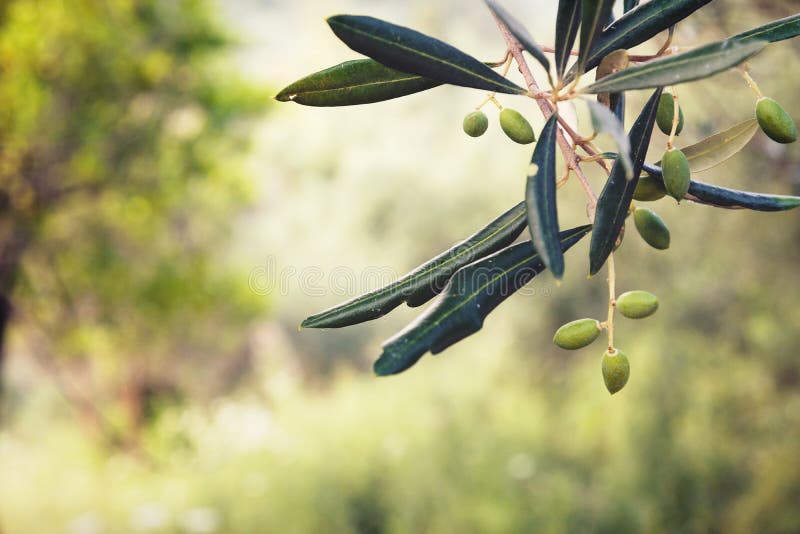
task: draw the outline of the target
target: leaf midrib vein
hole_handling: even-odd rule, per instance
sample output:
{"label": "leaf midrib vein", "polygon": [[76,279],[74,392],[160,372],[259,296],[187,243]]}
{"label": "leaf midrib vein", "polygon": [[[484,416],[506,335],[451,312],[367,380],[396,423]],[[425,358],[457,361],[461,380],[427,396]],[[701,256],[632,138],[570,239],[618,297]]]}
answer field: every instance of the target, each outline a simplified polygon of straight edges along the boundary
{"label": "leaf midrib vein", "polygon": [[370,33],[348,25],[339,21],[334,21],[331,23],[337,24],[356,33],[366,37],[407,51],[445,65],[497,86],[512,89],[517,93],[521,89],[513,85],[506,85],[499,82],[476,73],[464,67],[441,59],[395,41],[388,40]]}
{"label": "leaf midrib vein", "polygon": [[[606,78],[601,82],[594,84],[588,88],[594,91],[607,89],[609,85],[613,88],[615,82],[625,81],[633,77],[650,74],[657,73],[661,70],[672,68],[696,61],[701,58],[705,61],[712,60],[725,53],[730,51],[730,49],[723,49],[707,56],[696,56],[685,58],[672,60],[672,58],[653,64],[643,66],[640,70],[634,69],[630,69],[626,71],[622,71],[617,75],[613,75]],[[687,55],[692,53],[690,51]]]}

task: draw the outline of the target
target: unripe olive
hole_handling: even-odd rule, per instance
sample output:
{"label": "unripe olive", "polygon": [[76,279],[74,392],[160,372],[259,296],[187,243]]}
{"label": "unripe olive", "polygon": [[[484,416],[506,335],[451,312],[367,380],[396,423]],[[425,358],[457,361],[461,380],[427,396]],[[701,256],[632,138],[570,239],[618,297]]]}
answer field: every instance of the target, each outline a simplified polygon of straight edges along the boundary
{"label": "unripe olive", "polygon": [[616,300],[616,308],[623,316],[633,319],[640,319],[648,317],[657,311],[659,304],[658,300],[656,296],[648,292],[640,290],[634,290],[622,294]]}
{"label": "unripe olive", "polygon": [[477,110],[467,114],[463,121],[463,129],[466,134],[472,137],[479,137],[485,133],[489,126],[489,122],[486,114],[479,110]]}
{"label": "unripe olive", "polygon": [[630,370],[629,361],[625,353],[617,349],[610,349],[603,355],[602,362],[602,372],[605,384],[608,390],[612,395],[621,390],[626,384],[629,378]]}
{"label": "unripe olive", "polygon": [[637,183],[633,196],[634,199],[638,201],[655,201],[664,197],[667,193],[666,189],[661,181],[649,175],[642,175]]}
{"label": "unripe olive", "polygon": [[535,141],[535,135],[532,127],[528,121],[517,111],[509,108],[504,108],[500,114],[500,124],[502,129],[510,139],[520,144],[529,144]]}
{"label": "unripe olive", "polygon": [[579,349],[588,345],[597,339],[601,331],[600,323],[595,319],[587,318],[573,321],[561,326],[556,332],[553,340],[556,345],[564,349],[572,350]]}
{"label": "unripe olive", "polygon": [[796,141],[798,133],[796,125],[792,119],[788,114],[774,99],[767,97],[763,97],[757,101],[756,110],[756,117],[761,128],[770,138],[779,143],[791,143]]}
{"label": "unripe olive", "polygon": [[[660,98],[658,109],[657,108],[656,122],[660,130],[666,135],[670,135],[674,118],[674,100],[672,95],[668,93],[663,93]],[[684,118],[682,110],[679,105],[678,111],[679,115],[679,121],[676,130],[676,135],[680,134],[684,125]]]}
{"label": "unripe olive", "polygon": [[685,196],[689,189],[691,181],[691,173],[688,160],[683,152],[677,148],[667,149],[662,158],[661,163],[663,175],[664,185],[667,192],[678,201],[682,200]]}
{"label": "unripe olive", "polygon": [[662,251],[670,247],[670,234],[666,225],[660,217],[653,211],[645,208],[637,208],[634,213],[634,222],[638,232],[644,240],[651,246]]}

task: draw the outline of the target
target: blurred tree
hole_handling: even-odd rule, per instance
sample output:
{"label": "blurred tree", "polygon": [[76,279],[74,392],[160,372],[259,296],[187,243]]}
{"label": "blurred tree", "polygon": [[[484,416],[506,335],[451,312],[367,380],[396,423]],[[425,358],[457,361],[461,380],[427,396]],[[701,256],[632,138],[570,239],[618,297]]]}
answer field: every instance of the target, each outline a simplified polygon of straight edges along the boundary
{"label": "blurred tree", "polygon": [[248,120],[263,110],[267,97],[233,77],[223,61],[230,42],[214,21],[208,3],[202,0],[36,0],[11,0],[0,5],[0,193],[0,352],[12,314],[32,344],[30,351],[61,385],[61,390],[104,437],[134,436],[163,395],[207,394],[240,376],[247,360],[244,331],[263,306],[247,289],[246,276],[224,261],[228,221],[252,194],[242,166]]}

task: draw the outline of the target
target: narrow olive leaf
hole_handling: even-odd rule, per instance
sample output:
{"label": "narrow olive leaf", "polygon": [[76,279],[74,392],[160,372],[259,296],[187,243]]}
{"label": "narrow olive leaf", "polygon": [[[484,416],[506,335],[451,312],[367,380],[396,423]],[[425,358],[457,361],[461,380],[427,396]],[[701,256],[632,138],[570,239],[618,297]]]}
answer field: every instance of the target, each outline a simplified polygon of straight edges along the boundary
{"label": "narrow olive leaf", "polygon": [[729,39],[740,40],[757,39],[769,42],[775,42],[795,37],[800,35],[800,13],[788,17],[777,20],[736,35]]}
{"label": "narrow olive leaf", "polygon": [[602,58],[611,52],[618,49],[630,49],[644,42],[689,16],[698,9],[709,3],[712,0],[651,0],[635,7],[609,25],[597,39],[586,61],[585,69],[588,70],[598,65]]}
{"label": "narrow olive leaf", "polygon": [[626,179],[624,168],[619,158],[614,164],[605,186],[598,199],[590,248],[590,275],[596,274],[601,268],[612,251],[626,219],[632,198],[644,163],[652,132],[662,88],[658,88],[653,94],[646,104],[630,130],[629,135],[633,165],[633,176],[631,180]]}
{"label": "narrow olive leaf", "polygon": [[[746,209],[767,212],[785,211],[800,207],[800,197],[796,196],[763,194],[732,189],[713,185],[698,181],[692,180],[688,193],[685,198],[693,202],[728,209]],[[663,180],[662,169],[656,165],[645,164],[643,168],[649,175],[659,180]]]}
{"label": "narrow olive leaf", "polygon": [[726,40],[700,47],[694,50],[681,54],[668,56],[610,75],[581,90],[587,93],[613,92],[637,89],[643,89],[673,85],[706,78],[733,67],[745,61],[763,49],[766,43],[758,40],[743,42]]}
{"label": "narrow olive leaf", "polygon": [[602,31],[603,26],[605,25],[612,11],[614,0],[582,0],[582,11],[580,31],[580,42],[578,64],[578,71],[583,72],[589,55],[596,38]]}
{"label": "narrow olive leaf", "polygon": [[524,230],[526,223],[526,209],[525,202],[521,202],[497,218],[481,230],[455,246],[423,264],[393,283],[311,316],[304,320],[300,327],[319,328],[339,328],[375,319],[388,313],[404,302],[411,306],[418,306],[428,301],[441,291],[452,274],[462,267],[504,248],[514,241]]}
{"label": "narrow olive leaf", "polygon": [[[428,352],[437,354],[459,341],[479,331],[490,312],[545,269],[544,263],[529,240],[512,246],[463,268],[453,276],[438,299],[420,316],[400,332],[384,343],[381,357],[374,363],[374,372],[379,375],[397,374],[409,368]],[[590,231],[591,226],[584,226],[565,231],[559,235],[562,251],[566,251]]]}
{"label": "narrow olive leaf", "polygon": [[626,98],[625,93],[619,93],[619,97],[617,98],[617,102],[616,107],[614,111],[615,115],[620,123],[624,125],[625,118]]}
{"label": "narrow olive leaf", "polygon": [[508,30],[515,39],[521,44],[523,48],[535,58],[542,66],[549,75],[550,71],[550,64],[548,59],[541,48],[535,41],[525,26],[521,23],[502,6],[494,0],[485,0],[486,4],[493,14]]}
{"label": "narrow olive leaf", "polygon": [[526,90],[516,85],[473,57],[444,42],[411,29],[366,16],[339,15],[328,18],[328,23],[335,34],[352,49],[369,57],[390,68],[422,76],[439,82],[508,94],[526,94]]}
{"label": "narrow olive leaf", "polygon": [[608,108],[601,104],[590,100],[586,100],[590,112],[594,130],[599,133],[602,132],[608,133],[616,143],[618,150],[625,173],[625,177],[629,180],[633,178],[634,169],[630,154],[631,150],[630,140],[624,129],[623,125],[615,114],[611,112]]}
{"label": "narrow olive leaf", "polygon": [[581,0],[559,0],[556,22],[555,45],[555,57],[557,76],[561,79],[568,63],[581,21]]}
{"label": "narrow olive leaf", "polygon": [[745,147],[759,129],[757,120],[753,118],[740,123],[724,131],[717,133],[689,146],[681,149],[688,160],[691,172],[701,172],[717,166],[732,157]]}
{"label": "narrow olive leaf", "polygon": [[546,268],[550,269],[556,279],[562,279],[564,271],[564,261],[559,239],[559,229],[557,208],[556,175],[556,137],[558,130],[557,114],[553,112],[540,134],[539,139],[534,150],[526,185],[527,222],[534,247],[539,253]]}
{"label": "narrow olive leaf", "polygon": [[276,95],[275,99],[282,102],[291,101],[302,105],[324,107],[345,106],[374,103],[409,95],[439,86],[441,83],[419,76],[391,69],[371,59],[348,61],[309,75],[289,85]]}

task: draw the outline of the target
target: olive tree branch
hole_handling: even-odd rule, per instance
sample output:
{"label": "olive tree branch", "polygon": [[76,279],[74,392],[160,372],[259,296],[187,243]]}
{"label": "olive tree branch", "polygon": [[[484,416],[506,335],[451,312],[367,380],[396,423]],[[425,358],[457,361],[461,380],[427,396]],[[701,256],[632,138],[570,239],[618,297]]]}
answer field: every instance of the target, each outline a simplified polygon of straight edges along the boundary
{"label": "olive tree branch", "polygon": [[[541,89],[537,83],[522,53],[522,46],[519,42],[511,33],[503,22],[493,13],[496,22],[509,52],[517,64],[518,68],[526,83],[529,91],[537,103],[545,119],[549,118],[555,111],[555,107],[548,99],[541,97],[535,97],[542,94]],[[580,160],[574,149],[567,140],[562,130],[565,124],[559,116],[560,127],[557,133],[557,142],[564,157],[568,169],[574,171],[580,182],[589,200],[588,213],[589,218],[593,219],[597,198],[580,166]],[[585,142],[567,125],[569,134],[575,144],[580,146],[589,152],[585,146]]]}

